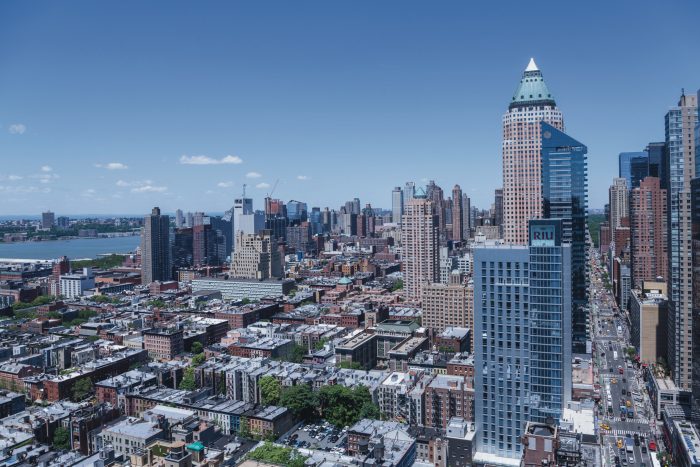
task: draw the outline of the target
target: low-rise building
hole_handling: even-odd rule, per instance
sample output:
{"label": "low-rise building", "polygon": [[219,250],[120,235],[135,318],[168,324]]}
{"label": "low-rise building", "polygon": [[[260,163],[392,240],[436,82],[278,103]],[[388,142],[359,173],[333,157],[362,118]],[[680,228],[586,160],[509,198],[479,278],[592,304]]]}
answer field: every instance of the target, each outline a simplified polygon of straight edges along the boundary
{"label": "low-rise building", "polygon": [[126,456],[144,449],[154,441],[158,439],[164,439],[165,433],[163,429],[159,428],[157,424],[133,418],[127,418],[127,419],[105,428],[97,435],[97,443],[98,449],[102,449],[104,446],[111,445],[116,453]]}
{"label": "low-rise building", "polygon": [[156,359],[164,359],[169,360],[184,352],[184,342],[183,338],[184,334],[182,330],[172,329],[152,329],[143,332],[143,342],[144,348],[148,353],[149,357]]}
{"label": "low-rise building", "polygon": [[294,287],[296,281],[289,279],[276,280],[234,279],[198,278],[192,280],[191,284],[193,292],[204,290],[215,290],[221,292],[223,300],[241,300],[245,299],[254,300],[259,300],[266,297],[277,297],[287,295]]}
{"label": "low-rise building", "polygon": [[356,364],[359,368],[366,369],[371,369],[375,367],[377,362],[377,347],[376,343],[377,339],[377,335],[364,332],[359,332],[336,346],[335,348],[336,358],[336,364],[339,366]]}

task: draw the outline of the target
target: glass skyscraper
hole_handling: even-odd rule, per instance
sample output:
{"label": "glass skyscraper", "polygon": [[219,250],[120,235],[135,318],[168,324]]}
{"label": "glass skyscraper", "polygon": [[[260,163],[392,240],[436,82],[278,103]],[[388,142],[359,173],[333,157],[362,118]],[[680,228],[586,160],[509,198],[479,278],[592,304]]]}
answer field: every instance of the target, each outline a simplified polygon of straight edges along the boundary
{"label": "glass skyscraper", "polygon": [[649,175],[649,154],[646,152],[623,152],[619,154],[619,178],[625,178],[627,182],[627,188],[630,190],[639,186],[639,184],[645,177]]}
{"label": "glass skyscraper", "polygon": [[499,245],[474,248],[475,383],[476,463],[511,463],[522,456],[521,436],[527,421],[541,422],[558,421],[571,394],[571,246],[562,242],[563,227],[561,219],[539,219],[529,221],[529,246]]}
{"label": "glass skyscraper", "polygon": [[542,143],[541,148],[543,208],[543,217],[547,219],[562,219],[562,242],[571,244],[572,263],[573,337],[574,351],[583,353],[587,351],[586,344],[589,339],[586,307],[588,303],[587,244],[586,238],[587,224],[587,147],[563,132],[545,122],[541,122]]}

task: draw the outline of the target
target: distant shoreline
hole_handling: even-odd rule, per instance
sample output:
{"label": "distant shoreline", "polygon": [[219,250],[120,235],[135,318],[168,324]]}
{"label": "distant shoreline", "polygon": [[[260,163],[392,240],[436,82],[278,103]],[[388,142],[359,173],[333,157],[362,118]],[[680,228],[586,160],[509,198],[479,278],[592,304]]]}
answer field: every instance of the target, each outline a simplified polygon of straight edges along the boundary
{"label": "distant shoreline", "polygon": [[42,243],[59,241],[82,240],[94,240],[116,238],[120,238],[137,236],[141,236],[141,232],[117,232],[113,233],[107,234],[101,236],[99,235],[94,237],[66,236],[55,238],[31,238],[26,240],[6,242],[0,238],[0,244],[8,245],[15,244],[38,243]]}

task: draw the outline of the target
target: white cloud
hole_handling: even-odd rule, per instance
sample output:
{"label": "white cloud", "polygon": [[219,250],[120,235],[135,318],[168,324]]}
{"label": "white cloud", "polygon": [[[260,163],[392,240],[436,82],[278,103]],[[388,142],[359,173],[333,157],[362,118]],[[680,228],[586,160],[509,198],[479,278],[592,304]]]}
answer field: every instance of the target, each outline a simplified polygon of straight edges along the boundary
{"label": "white cloud", "polygon": [[25,133],[26,131],[26,127],[24,124],[18,123],[16,124],[12,124],[8,127],[8,131],[10,134],[21,135]]}
{"label": "white cloud", "polygon": [[206,190],[205,194],[213,194],[216,193],[212,190]]}
{"label": "white cloud", "polygon": [[0,192],[11,193],[18,193],[22,194],[35,193],[50,193],[51,189],[48,187],[24,186],[25,185],[19,186],[4,186],[0,185]]}
{"label": "white cloud", "polygon": [[0,175],[0,180],[4,180],[15,181],[22,180],[24,177],[18,175],[12,174],[6,176],[4,175]]}
{"label": "white cloud", "polygon": [[218,187],[223,188],[228,188],[234,186],[234,183],[231,181],[222,181],[217,184]]}
{"label": "white cloud", "polygon": [[150,179],[138,181],[129,181],[121,180],[121,179],[116,182],[116,186],[121,187],[137,187],[154,184],[153,183]]}
{"label": "white cloud", "polygon": [[[49,171],[44,171],[44,173],[30,175],[29,178],[36,179],[38,179],[40,183],[46,184],[53,180],[60,178],[58,174],[52,173],[45,173]],[[43,171],[44,167],[42,167]]]}
{"label": "white cloud", "polygon": [[133,193],[144,193],[165,192],[167,189],[167,187],[163,186],[144,185],[142,186],[136,187],[131,189],[132,194]]}
{"label": "white cloud", "polygon": [[298,175],[297,178],[298,180],[305,181],[310,179],[310,177],[306,175]]}
{"label": "white cloud", "polygon": [[203,155],[199,155],[193,156],[182,155],[180,158],[180,164],[197,165],[208,165],[231,164],[240,164],[244,161],[240,157],[231,155],[228,155],[220,159],[218,159]]}
{"label": "white cloud", "polygon": [[41,167],[41,171],[44,172],[52,172],[53,170],[51,166],[45,165]]}
{"label": "white cloud", "polygon": [[128,165],[118,162],[109,162],[111,163],[103,164],[95,164],[95,167],[100,168],[104,168],[108,170],[123,170],[128,169]]}
{"label": "white cloud", "polygon": [[89,188],[91,189],[87,189],[82,192],[81,196],[90,198],[95,196],[94,195],[97,193],[95,189]]}
{"label": "white cloud", "polygon": [[254,179],[262,177],[262,176],[260,173],[253,171],[246,173],[246,178]]}
{"label": "white cloud", "polygon": [[270,184],[265,182],[261,182],[256,185],[255,184],[256,188],[261,189],[269,188],[271,186]]}

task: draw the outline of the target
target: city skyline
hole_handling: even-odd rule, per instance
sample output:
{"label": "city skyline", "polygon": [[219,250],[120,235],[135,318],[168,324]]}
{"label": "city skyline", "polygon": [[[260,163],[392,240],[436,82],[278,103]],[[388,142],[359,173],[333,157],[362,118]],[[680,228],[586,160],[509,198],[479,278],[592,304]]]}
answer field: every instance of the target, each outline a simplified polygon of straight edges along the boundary
{"label": "city skyline", "polygon": [[[610,6],[604,18],[591,9],[568,5],[567,11],[603,31],[596,38],[555,21],[546,31],[533,31],[531,41],[514,44],[510,24],[548,13],[524,12],[525,18],[501,17],[487,6],[476,22],[465,5],[447,4],[437,9],[416,4],[350,7],[319,5],[298,9],[281,4],[276,14],[264,16],[257,6],[225,6],[206,12],[180,5],[165,13],[145,5],[139,17],[130,14],[130,4],[95,9],[80,2],[59,10],[47,3],[43,11],[10,1],[0,6],[1,43],[22,46],[0,48],[0,56],[8,71],[0,79],[0,147],[4,156],[0,187],[4,215],[29,215],[50,209],[58,214],[141,214],[157,204],[165,211],[226,211],[246,183],[257,208],[263,208],[262,199],[279,179],[274,198],[305,200],[310,206],[335,207],[354,197],[388,210],[391,206],[391,188],[413,181],[422,186],[433,178],[445,191],[458,183],[476,206],[488,209],[501,182],[501,117],[530,57],[534,57],[567,120],[566,130],[578,135],[589,146],[590,208],[600,210],[605,202],[605,189],[620,152],[640,151],[651,141],[663,141],[662,115],[675,103],[680,87],[693,91],[700,66],[679,50],[668,49],[636,31],[652,28],[661,34],[672,29],[680,44],[692,39],[692,2],[680,13],[652,5],[635,5],[634,22],[624,4]],[[364,182],[361,191],[352,183],[338,183],[339,166],[349,174],[362,170]],[[629,46],[622,61],[613,47],[600,47],[607,42]],[[128,22],[132,32],[125,36],[114,28],[121,21]],[[663,73],[648,65],[663,56]],[[603,82],[591,83],[590,73],[601,75]],[[551,35],[567,31],[558,41],[550,41]],[[385,29],[389,14],[393,20],[389,35]],[[618,116],[634,113],[634,123]],[[490,48],[475,47],[486,39]]]}

